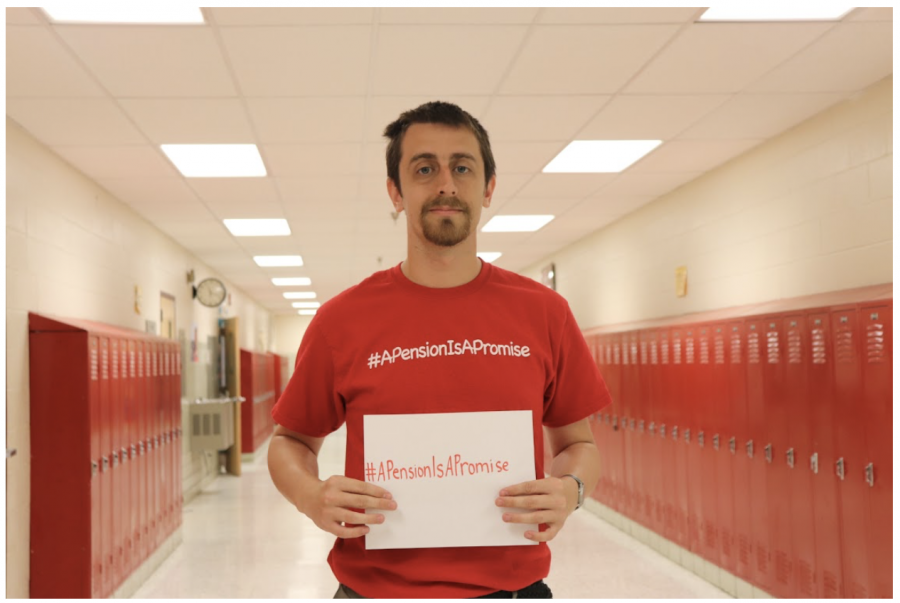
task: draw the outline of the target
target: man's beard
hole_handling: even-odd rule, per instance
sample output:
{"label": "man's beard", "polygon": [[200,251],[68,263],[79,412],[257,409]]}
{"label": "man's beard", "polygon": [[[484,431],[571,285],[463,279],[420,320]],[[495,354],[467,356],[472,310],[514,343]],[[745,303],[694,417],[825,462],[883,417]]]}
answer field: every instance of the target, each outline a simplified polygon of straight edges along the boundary
{"label": "man's beard", "polygon": [[[438,197],[422,207],[421,218],[424,236],[431,243],[445,247],[452,247],[462,242],[469,236],[471,228],[471,218],[468,207],[456,197]],[[462,219],[459,224],[455,223],[453,218],[449,216],[429,216],[429,211],[438,206],[442,206],[460,210]],[[431,219],[435,217],[439,218],[437,220]]]}

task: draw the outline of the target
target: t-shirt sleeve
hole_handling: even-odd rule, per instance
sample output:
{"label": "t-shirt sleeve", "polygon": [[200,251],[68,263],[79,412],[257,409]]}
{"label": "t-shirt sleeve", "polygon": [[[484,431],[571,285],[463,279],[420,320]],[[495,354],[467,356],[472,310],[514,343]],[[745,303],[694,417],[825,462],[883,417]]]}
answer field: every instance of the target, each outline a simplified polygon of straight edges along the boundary
{"label": "t-shirt sleeve", "polygon": [[281,396],[273,408],[272,415],[276,423],[296,432],[313,437],[323,437],[336,430],[344,423],[346,412],[344,401],[336,391],[334,363],[332,351],[314,318],[304,334],[298,352],[294,372]]}
{"label": "t-shirt sleeve", "polygon": [[611,396],[570,309],[566,303],[566,318],[553,359],[555,365],[550,382],[545,392],[543,424],[549,427],[561,427],[581,420],[600,410],[611,403]]}

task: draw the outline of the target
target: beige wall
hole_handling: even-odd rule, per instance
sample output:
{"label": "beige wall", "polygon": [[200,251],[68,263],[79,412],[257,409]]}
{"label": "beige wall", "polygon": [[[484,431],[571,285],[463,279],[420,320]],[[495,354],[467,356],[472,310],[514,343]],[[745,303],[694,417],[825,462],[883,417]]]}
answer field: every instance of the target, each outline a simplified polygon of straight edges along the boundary
{"label": "beige wall", "polygon": [[[552,261],[556,264],[557,289],[569,302],[581,328],[670,316],[782,298],[892,282],[892,76],[870,87],[856,98],[837,105],[607,227],[584,238],[523,271],[527,275],[539,281],[541,267]],[[675,297],[675,268],[688,267],[688,297]]]}
{"label": "beige wall", "polygon": [[[208,362],[207,337],[216,333],[219,312],[193,301],[185,273],[193,268],[198,279],[219,275],[100,187],[64,162],[11,120],[7,118],[7,274],[7,446],[18,450],[18,454],[7,462],[7,597],[28,597],[28,576],[30,473],[28,332],[27,317],[28,311],[94,320],[143,331],[146,318],[159,323],[160,291],[176,297],[176,329],[189,338],[192,323],[197,323],[202,362],[190,364],[184,372],[187,399],[206,394],[211,366]],[[239,316],[242,346],[260,351],[270,349],[270,313],[224,280],[232,296],[232,304],[221,309],[223,317]],[[184,441],[184,485],[186,494],[196,490],[203,481],[214,478],[216,463],[211,454],[191,454],[187,437]],[[142,287],[142,312],[137,315],[134,310],[134,285]]]}
{"label": "beige wall", "polygon": [[275,315],[272,320],[272,351],[289,359],[290,372],[292,375],[299,345],[312,317],[308,316],[290,315]]}

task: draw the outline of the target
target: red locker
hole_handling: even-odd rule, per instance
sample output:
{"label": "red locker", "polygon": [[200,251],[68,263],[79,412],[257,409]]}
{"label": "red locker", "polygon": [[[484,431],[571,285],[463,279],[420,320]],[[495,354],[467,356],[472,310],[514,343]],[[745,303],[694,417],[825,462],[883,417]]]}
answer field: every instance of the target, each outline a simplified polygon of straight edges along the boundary
{"label": "red locker", "polygon": [[101,591],[104,598],[108,597],[112,594],[113,584],[114,533],[113,516],[113,487],[111,462],[112,442],[112,410],[109,374],[109,336],[102,336],[98,339],[100,343],[100,409],[101,431],[101,465],[100,469],[102,505],[101,527],[103,560],[102,571],[102,584]]}
{"label": "red locker", "polygon": [[620,427],[624,444],[625,487],[626,493],[625,507],[627,516],[633,520],[640,521],[639,501],[640,497],[638,483],[640,473],[635,428],[635,416],[637,411],[639,396],[639,387],[636,374],[638,368],[634,362],[634,358],[631,352],[631,333],[621,333],[620,339],[622,364],[621,368],[622,380],[622,402],[623,412],[620,421]]}
{"label": "red locker", "polygon": [[[609,408],[602,411],[592,416],[591,429],[600,457],[600,472],[597,485],[590,496],[605,505],[609,506],[608,496],[609,492],[609,455],[607,451],[608,435],[605,429],[604,417]],[[604,339],[602,335],[593,335],[589,340],[595,362],[605,381],[608,373],[604,358]]]}
{"label": "red locker", "polygon": [[868,461],[866,452],[861,359],[862,351],[858,315],[855,307],[835,308],[831,313],[835,355],[834,373],[836,444],[837,459],[833,468],[823,468],[837,476],[840,496],[843,585],[843,596],[850,598],[870,598],[870,593],[867,539],[868,486],[864,478],[864,470]]}
{"label": "red locker", "polygon": [[727,348],[728,354],[728,398],[731,422],[730,429],[723,437],[723,443],[727,448],[733,471],[734,540],[736,549],[735,560],[735,576],[752,583],[755,579],[755,565],[754,538],[752,530],[752,496],[750,473],[752,460],[746,453],[746,446],[750,439],[749,414],[747,404],[747,367],[746,326],[743,321],[729,321],[726,327],[729,337]]}
{"label": "red locker", "polygon": [[149,409],[150,423],[149,432],[150,482],[150,542],[151,550],[155,550],[161,543],[160,532],[160,494],[161,472],[159,436],[160,427],[157,409],[159,405],[159,366],[158,343],[150,343],[150,378],[149,382],[150,388]]}
{"label": "red locker", "polygon": [[183,440],[181,396],[181,370],[182,364],[181,351],[180,347],[176,347],[176,389],[173,401],[175,418],[174,422],[175,434],[175,478],[176,488],[175,511],[175,521],[176,529],[182,525],[183,511],[183,470],[182,466],[183,458]]}
{"label": "red locker", "polygon": [[[91,599],[103,597],[103,514],[106,510],[103,506],[103,493],[101,473],[103,452],[101,443],[102,423],[99,372],[99,338],[93,335],[89,340],[90,437],[91,481],[90,509],[91,513],[91,583],[89,591]],[[48,596],[47,591],[35,590],[35,582],[44,582],[41,578],[36,579],[35,548],[34,538],[32,534],[31,598]],[[42,357],[47,351],[34,352],[39,341],[33,333],[31,341],[31,362],[32,381],[34,381],[35,367],[34,359]],[[35,488],[40,487],[41,481],[34,478],[36,456],[32,452],[32,499],[36,496]],[[44,392],[36,392],[34,382],[31,384],[31,401],[33,414],[35,401],[44,399]],[[32,525],[47,525],[43,518],[35,516],[32,502]],[[35,437],[44,430],[32,429],[32,451],[40,444]],[[61,382],[69,382],[73,379],[57,375]],[[36,315],[29,315],[30,322],[35,323]],[[37,563],[38,571],[43,570],[43,563]],[[83,592],[80,588],[66,592]],[[32,333],[36,330],[33,323],[31,327]],[[48,345],[40,340],[41,347]]]}
{"label": "red locker", "polygon": [[689,526],[690,507],[688,451],[682,439],[689,428],[687,424],[689,414],[686,407],[686,390],[687,378],[684,361],[684,331],[675,328],[671,334],[672,359],[671,374],[672,378],[669,383],[669,390],[672,396],[670,437],[674,460],[674,511],[676,531],[676,542],[685,550],[693,550]]}
{"label": "red locker", "polygon": [[632,331],[630,339],[630,349],[633,361],[632,368],[636,387],[635,396],[636,403],[634,423],[632,427],[635,435],[637,477],[636,481],[638,512],[638,519],[641,524],[648,528],[653,526],[653,510],[650,479],[652,465],[648,445],[646,427],[650,403],[649,396],[649,387],[644,377],[648,358],[647,342],[642,339],[642,331]]}
{"label": "red locker", "polygon": [[625,496],[623,481],[623,465],[622,456],[623,445],[619,423],[619,416],[622,411],[621,392],[621,348],[618,341],[619,335],[614,333],[607,335],[607,352],[610,359],[607,384],[612,397],[612,402],[608,418],[609,447],[610,457],[611,492],[612,508],[618,512],[624,514],[625,508],[624,502]]}
{"label": "red locker", "polygon": [[660,386],[660,372],[658,342],[658,332],[652,328],[641,332],[641,381],[644,385],[645,397],[644,415],[641,420],[645,423],[643,436],[645,452],[645,465],[650,527],[656,533],[663,534],[665,530],[662,484],[662,473],[660,447],[660,442],[657,436],[657,425],[659,421],[659,403],[664,394]]}
{"label": "red locker", "polygon": [[789,524],[792,547],[793,588],[790,592],[792,597],[813,598],[818,597],[815,578],[816,556],[815,518],[810,512],[813,505],[812,479],[806,461],[812,453],[811,422],[812,408],[808,383],[810,347],[805,315],[799,314],[788,315],[784,320],[782,332],[786,334],[784,359],[786,412],[789,435],[788,448],[775,460],[779,465],[783,465],[789,475],[788,497],[790,502],[789,515]]}
{"label": "red locker", "polygon": [[137,341],[136,346],[137,375],[136,388],[137,393],[136,424],[138,455],[138,475],[137,479],[139,491],[138,500],[138,515],[139,519],[137,545],[138,551],[138,565],[146,560],[150,552],[149,537],[149,474],[150,466],[149,462],[148,399],[148,381],[147,348],[149,344],[143,341]]}
{"label": "red locker", "polygon": [[113,506],[111,510],[113,530],[113,566],[112,587],[113,591],[121,584],[124,578],[124,556],[125,536],[124,523],[125,483],[123,478],[121,452],[124,434],[123,424],[124,414],[121,382],[119,378],[119,364],[120,354],[118,338],[112,337],[109,342],[110,358],[111,446],[111,464],[112,494]]}
{"label": "red locker", "polygon": [[785,370],[785,334],[782,316],[769,316],[762,319],[765,336],[763,370],[763,390],[765,422],[765,440],[761,462],[765,466],[767,513],[771,561],[773,565],[770,572],[772,579],[770,593],[778,597],[787,598],[796,596],[793,577],[791,533],[791,502],[789,496],[791,489],[789,468],[785,461],[785,454],[789,447],[789,402]]}
{"label": "red locker", "polygon": [[140,527],[139,504],[140,488],[139,484],[140,474],[140,460],[137,442],[139,438],[138,427],[137,377],[136,366],[136,341],[130,339],[127,345],[127,389],[128,393],[127,416],[128,443],[129,451],[128,474],[129,489],[128,522],[128,548],[127,552],[129,560],[127,571],[129,574],[139,566],[140,558],[140,548],[139,541]]}
{"label": "red locker", "polygon": [[735,533],[734,504],[734,468],[733,457],[729,448],[729,440],[733,433],[732,399],[730,398],[729,379],[730,368],[726,361],[727,352],[728,325],[724,323],[715,323],[710,326],[712,365],[711,389],[712,393],[710,414],[712,434],[706,434],[706,443],[707,453],[713,456],[711,473],[715,478],[712,482],[716,521],[713,527],[719,553],[719,565],[732,574],[736,574],[737,552]]}
{"label": "red locker", "polygon": [[892,598],[892,483],[893,467],[892,444],[892,335],[893,331],[892,310],[892,299],[885,302],[862,305],[860,309],[860,335],[864,339],[862,361],[863,395],[863,413],[866,423],[867,458],[860,472],[869,489],[868,528],[869,596],[875,598]]}
{"label": "red locker", "polygon": [[700,534],[700,526],[702,519],[702,471],[699,448],[696,444],[697,425],[701,411],[698,407],[698,397],[705,387],[697,356],[697,330],[693,326],[684,330],[684,363],[681,368],[685,376],[681,398],[681,416],[683,417],[681,425],[681,435],[685,458],[685,481],[687,504],[687,526],[690,549],[694,554],[703,555],[703,549]]}
{"label": "red locker", "polygon": [[254,445],[255,413],[255,403],[253,387],[253,370],[254,366],[253,361],[253,353],[246,350],[240,349],[241,375],[241,394],[246,400],[241,406],[241,448],[243,453],[252,453],[255,449]]}
{"label": "red locker", "polygon": [[717,471],[714,445],[713,441],[716,429],[716,399],[723,394],[716,380],[717,374],[712,363],[712,346],[710,326],[701,324],[695,328],[696,342],[696,381],[691,395],[695,400],[695,413],[693,423],[696,431],[694,449],[697,456],[696,473],[700,493],[698,509],[699,534],[701,555],[707,560],[720,566],[719,537],[717,510]]}
{"label": "red locker", "polygon": [[171,519],[170,507],[171,495],[171,462],[170,458],[171,450],[168,439],[169,421],[169,404],[171,384],[170,373],[170,344],[164,342],[160,347],[160,396],[158,412],[160,420],[161,469],[161,507],[160,511],[161,521],[161,540],[164,541],[168,537]]}
{"label": "red locker", "polygon": [[656,407],[657,413],[657,422],[656,429],[661,461],[661,473],[663,520],[663,536],[669,540],[680,544],[676,522],[676,469],[673,444],[670,438],[675,397],[677,393],[674,369],[670,361],[670,334],[668,329],[657,329],[657,335],[659,342],[659,367],[658,380],[661,396]]}

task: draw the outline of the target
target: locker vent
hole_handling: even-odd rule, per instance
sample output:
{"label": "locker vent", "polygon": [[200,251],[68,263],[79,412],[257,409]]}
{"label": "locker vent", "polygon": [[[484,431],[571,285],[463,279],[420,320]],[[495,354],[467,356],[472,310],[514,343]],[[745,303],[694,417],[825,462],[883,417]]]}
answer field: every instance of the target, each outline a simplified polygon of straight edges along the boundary
{"label": "locker vent", "polygon": [[138,352],[137,357],[137,375],[139,378],[143,378],[143,354]]}
{"label": "locker vent", "polygon": [[709,345],[708,338],[702,337],[700,340],[700,363],[705,365],[709,363]]}
{"label": "locker vent", "polygon": [[748,363],[753,364],[758,364],[760,360],[759,334],[755,332],[751,332],[748,336]]}
{"label": "locker vent", "polygon": [[811,567],[807,561],[800,559],[798,562],[798,586],[800,593],[806,597],[815,598],[816,596],[814,588],[814,579]]}
{"label": "locker vent", "polygon": [[884,331],[882,324],[872,324],[867,327],[867,359],[868,363],[883,363],[885,360]]}
{"label": "locker vent", "polygon": [[802,344],[800,331],[796,329],[793,329],[788,332],[788,364],[800,364],[802,361]]}
{"label": "locker vent", "polygon": [[104,347],[101,351],[101,380],[109,380],[109,358],[108,349]]}
{"label": "locker vent", "polygon": [[606,363],[607,365],[612,364],[612,354],[611,347],[608,343],[605,347],[605,353]]}
{"label": "locker vent", "polygon": [[838,579],[835,573],[825,570],[827,571],[823,571],[823,579],[824,593],[821,594],[826,598],[839,598],[839,584]]}
{"label": "locker vent", "polygon": [[682,349],[680,337],[673,339],[673,364],[680,365],[681,363],[681,353]]}
{"label": "locker vent", "polygon": [[851,330],[845,326],[840,326],[835,335],[835,348],[836,362],[840,364],[848,364],[854,362],[854,344]]}
{"label": "locker vent", "polygon": [[135,354],[134,350],[129,350],[129,363],[128,361],[129,367],[130,377],[135,379],[136,375],[136,367]]}
{"label": "locker vent", "polygon": [[112,371],[112,379],[118,380],[119,376],[118,363],[119,354],[118,353],[118,346],[115,341],[113,345],[113,350],[111,359]]}
{"label": "locker vent", "polygon": [[613,347],[613,358],[615,366],[620,364],[620,347],[618,343],[616,343]]}
{"label": "locker vent", "polygon": [[784,551],[776,550],[776,567],[775,565],[776,580],[780,583],[786,585],[790,583],[792,572],[792,563],[790,558]]}
{"label": "locker vent", "polygon": [[667,339],[663,339],[660,343],[661,360],[662,364],[667,365],[669,362],[669,344]]}
{"label": "locker vent", "polygon": [[121,370],[123,379],[128,377],[128,360],[127,351],[124,345],[121,354]]}
{"label": "locker vent", "polygon": [[740,364],[742,360],[741,357],[741,338],[740,333],[736,332],[731,335],[731,364]]}
{"label": "locker vent", "polygon": [[623,341],[621,345],[621,349],[622,365],[630,365],[629,358],[629,353],[628,344]]}
{"label": "locker vent", "polygon": [[151,355],[152,369],[152,376],[155,377],[159,376],[158,356],[155,352]]}
{"label": "locker vent", "polygon": [[812,360],[813,364],[826,364],[826,351],[825,334],[823,329],[813,329],[812,334]]}
{"label": "locker vent", "polygon": [[630,346],[631,354],[631,364],[634,365],[638,364],[637,353],[637,344],[633,339]]}
{"label": "locker vent", "polygon": [[779,364],[781,359],[780,350],[779,333],[776,331],[769,331],[766,333],[767,341],[767,362],[770,364]]}
{"label": "locker vent", "polygon": [[96,348],[91,348],[91,357],[90,361],[91,367],[91,380],[98,381],[98,354]]}
{"label": "locker vent", "polygon": [[641,364],[645,365],[648,364],[647,355],[648,357],[647,348],[647,341],[642,341],[640,345]]}
{"label": "locker vent", "polygon": [[749,567],[751,563],[751,557],[752,551],[750,542],[746,535],[742,534],[739,537],[739,560],[742,565]]}
{"label": "locker vent", "polygon": [[725,364],[725,350],[724,337],[720,336],[715,336],[714,344],[715,364]]}
{"label": "locker vent", "polygon": [[693,364],[695,360],[695,350],[694,341],[693,337],[687,337],[685,340],[685,355],[687,364]]}
{"label": "locker vent", "polygon": [[756,547],[757,567],[758,571],[764,574],[768,574],[768,566],[769,556],[767,547],[762,546],[760,542],[757,542]]}
{"label": "locker vent", "polygon": [[658,346],[656,341],[652,341],[650,345],[650,360],[651,364],[656,365],[658,364]]}

